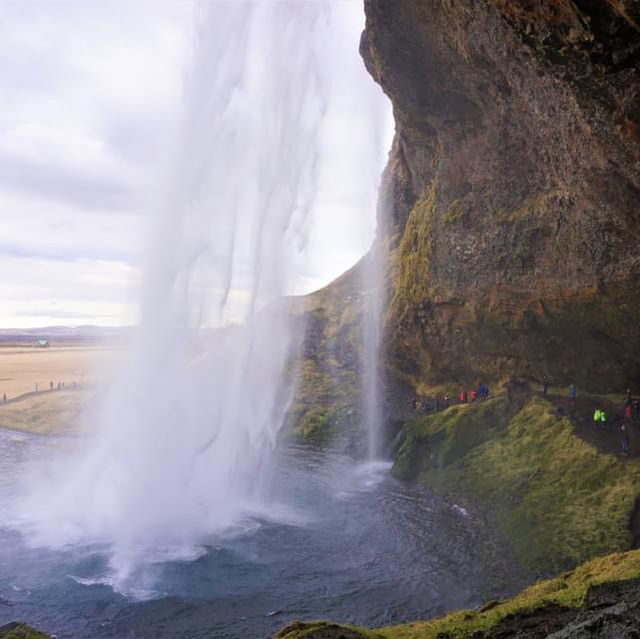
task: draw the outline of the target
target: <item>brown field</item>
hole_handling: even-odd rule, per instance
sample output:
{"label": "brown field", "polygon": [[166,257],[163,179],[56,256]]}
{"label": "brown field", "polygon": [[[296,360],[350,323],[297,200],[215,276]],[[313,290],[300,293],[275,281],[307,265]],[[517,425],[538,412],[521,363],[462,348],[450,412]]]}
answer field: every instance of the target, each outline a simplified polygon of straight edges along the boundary
{"label": "brown field", "polygon": [[[63,430],[75,426],[95,384],[108,372],[118,353],[116,349],[103,348],[92,346],[66,346],[45,348],[25,347],[0,347],[0,427],[43,433]],[[58,391],[58,383],[65,385]],[[50,390],[52,382],[54,391]]]}
{"label": "brown field", "polygon": [[56,389],[58,384],[64,383],[66,389],[75,384],[90,385],[97,381],[96,371],[108,364],[115,351],[111,349],[93,347],[70,346],[66,347],[37,348],[33,347],[0,347],[0,400],[5,393],[8,400],[24,394],[34,392],[37,386],[39,391],[49,390],[51,382]]}

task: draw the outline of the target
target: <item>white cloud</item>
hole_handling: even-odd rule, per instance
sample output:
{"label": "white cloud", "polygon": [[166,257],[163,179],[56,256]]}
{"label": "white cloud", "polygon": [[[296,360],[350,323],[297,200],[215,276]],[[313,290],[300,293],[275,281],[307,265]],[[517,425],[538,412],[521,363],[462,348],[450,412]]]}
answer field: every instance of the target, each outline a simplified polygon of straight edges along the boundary
{"label": "white cloud", "polygon": [[159,160],[179,108],[181,75],[188,51],[192,6],[189,2],[20,2],[0,3],[0,37],[4,43],[0,56],[0,323],[5,326],[23,326],[56,323],[128,323],[135,319],[135,291],[139,280],[138,266],[148,191],[160,169]]}
{"label": "white cloud", "polygon": [[[0,3],[0,184],[0,326],[91,323],[115,325],[135,321],[139,269],[148,214],[158,196],[158,185],[179,121],[183,75],[191,47],[193,3],[156,0],[82,2],[61,0],[53,2],[23,0]],[[367,249],[374,234],[375,185],[383,159],[367,157],[372,153],[370,118],[359,118],[359,109],[379,109],[380,137],[389,140],[389,106],[367,75],[356,48],[364,20],[361,2],[334,3],[339,31],[328,52],[335,64],[333,99],[328,112],[324,152],[332,160],[321,168],[319,195],[306,254],[299,259],[300,273],[292,288],[306,292],[331,280],[352,265]],[[247,298],[240,270],[231,297],[241,306]]]}

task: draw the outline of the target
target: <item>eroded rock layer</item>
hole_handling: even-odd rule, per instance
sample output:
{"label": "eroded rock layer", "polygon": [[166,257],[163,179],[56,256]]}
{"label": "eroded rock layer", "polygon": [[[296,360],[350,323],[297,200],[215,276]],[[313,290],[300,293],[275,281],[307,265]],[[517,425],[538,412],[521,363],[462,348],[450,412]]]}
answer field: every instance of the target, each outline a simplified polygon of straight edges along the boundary
{"label": "eroded rock layer", "polygon": [[618,389],[640,384],[640,116],[640,4],[632,0],[365,0],[366,26],[360,47],[367,68],[393,102],[397,130],[382,188],[379,215],[390,252],[386,328],[386,358],[392,378],[409,384],[498,379],[511,374],[596,389]]}

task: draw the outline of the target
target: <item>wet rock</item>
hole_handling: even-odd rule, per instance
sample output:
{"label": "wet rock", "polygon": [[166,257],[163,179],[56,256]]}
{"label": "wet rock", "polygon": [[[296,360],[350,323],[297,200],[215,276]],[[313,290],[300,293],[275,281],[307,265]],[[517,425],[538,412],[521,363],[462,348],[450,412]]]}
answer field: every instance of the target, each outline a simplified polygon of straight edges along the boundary
{"label": "wet rock", "polygon": [[576,609],[556,607],[519,614],[498,624],[491,632],[485,635],[486,639],[501,639],[509,637],[524,639],[542,638],[553,639],[590,639],[594,637],[605,639],[637,639],[640,635],[640,586],[637,579],[626,582],[614,583],[594,588],[590,590],[583,605]]}

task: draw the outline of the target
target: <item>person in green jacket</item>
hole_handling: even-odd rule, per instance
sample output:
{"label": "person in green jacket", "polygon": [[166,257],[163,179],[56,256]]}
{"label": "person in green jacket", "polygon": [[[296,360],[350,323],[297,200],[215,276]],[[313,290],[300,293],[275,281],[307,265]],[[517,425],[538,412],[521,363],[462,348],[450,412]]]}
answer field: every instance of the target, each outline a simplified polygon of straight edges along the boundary
{"label": "person in green jacket", "polygon": [[607,419],[606,413],[602,410],[598,408],[598,409],[595,410],[593,418],[595,422],[597,422],[606,423]]}

